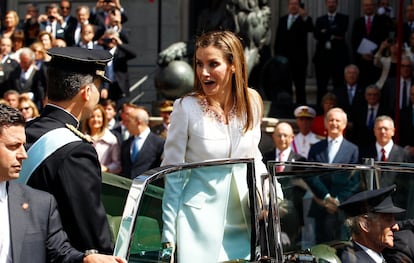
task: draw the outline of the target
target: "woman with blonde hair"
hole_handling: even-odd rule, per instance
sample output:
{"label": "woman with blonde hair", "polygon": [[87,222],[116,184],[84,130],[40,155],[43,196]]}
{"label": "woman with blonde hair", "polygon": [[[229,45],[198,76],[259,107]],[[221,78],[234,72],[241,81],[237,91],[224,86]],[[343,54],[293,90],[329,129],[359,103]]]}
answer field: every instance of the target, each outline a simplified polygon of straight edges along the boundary
{"label": "woman with blonde hair", "polygon": [[[202,34],[196,41],[194,59],[195,79],[193,92],[174,102],[168,134],[165,145],[162,165],[197,162],[214,159],[231,158],[255,158],[257,188],[261,189],[261,175],[268,173],[262,160],[262,156],[258,146],[261,135],[260,125],[263,112],[262,100],[257,92],[248,87],[248,71],[243,47],[238,36],[229,31],[213,31]],[[248,197],[247,188],[240,187],[246,184],[246,177],[234,175],[231,171],[220,170],[215,173],[205,173],[193,170],[186,178],[177,178],[178,175],[167,175],[166,179],[163,203],[163,226],[162,240],[165,246],[175,248],[177,252],[178,262],[192,262],[196,254],[199,262],[219,262],[240,259],[250,260],[250,236],[252,223],[249,218]],[[282,194],[280,184],[277,193]]]}
{"label": "woman with blonde hair", "polygon": [[4,17],[3,26],[4,29],[3,30],[1,34],[4,38],[5,37],[11,38],[11,37],[13,33],[17,28],[19,22],[19,18],[16,11],[10,10],[11,11],[7,11]]}
{"label": "woman with blonde hair", "polygon": [[101,166],[102,172],[108,172],[117,174],[121,172],[120,149],[116,136],[107,128],[108,121],[105,110],[102,105],[97,104],[94,108],[90,116],[82,122],[82,132],[90,136],[93,142],[93,145],[96,149]]}
{"label": "woman with blonde hair", "polygon": [[26,121],[29,121],[39,116],[40,115],[37,107],[35,104],[27,95],[24,94],[19,96],[19,105],[18,107],[20,111],[21,111],[23,116]]}

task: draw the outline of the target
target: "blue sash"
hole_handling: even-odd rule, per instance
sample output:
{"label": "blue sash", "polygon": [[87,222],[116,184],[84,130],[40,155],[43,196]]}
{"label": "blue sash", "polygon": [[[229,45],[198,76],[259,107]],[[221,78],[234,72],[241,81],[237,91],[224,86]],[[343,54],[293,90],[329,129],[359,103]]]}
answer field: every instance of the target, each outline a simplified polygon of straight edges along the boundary
{"label": "blue sash", "polygon": [[69,143],[83,140],[67,128],[59,128],[50,131],[45,134],[38,139],[27,152],[28,158],[23,161],[22,166],[19,177],[16,181],[26,185],[31,175],[40,164],[48,157],[57,150],[63,146]]}

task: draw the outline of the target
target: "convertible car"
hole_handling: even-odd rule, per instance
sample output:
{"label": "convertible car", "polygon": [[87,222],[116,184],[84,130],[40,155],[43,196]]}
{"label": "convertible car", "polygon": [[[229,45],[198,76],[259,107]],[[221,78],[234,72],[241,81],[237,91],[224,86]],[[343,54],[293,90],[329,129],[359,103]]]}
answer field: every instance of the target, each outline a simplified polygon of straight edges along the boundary
{"label": "convertible car", "polygon": [[[221,169],[232,169],[239,172],[234,174],[244,180],[248,188],[248,194],[251,226],[249,259],[234,258],[227,262],[323,262],[339,263],[338,251],[349,241],[349,234],[343,223],[343,215],[338,211],[338,222],[330,230],[332,238],[320,244],[316,242],[319,233],[314,230],[318,219],[318,199],[316,195],[318,189],[312,187],[319,182],[335,184],[344,194],[344,198],[362,190],[379,188],[394,183],[397,190],[393,195],[394,203],[408,211],[397,219],[414,218],[414,169],[411,164],[374,162],[368,159],[365,164],[356,165],[311,163],[307,162],[268,162],[269,175],[261,176],[264,193],[269,201],[262,202],[258,195],[253,159],[226,159],[161,167],[146,172],[131,180],[110,174],[103,174],[103,201],[106,208],[115,244],[114,254],[126,258],[128,262],[170,262],[174,255],[172,248],[163,246],[161,238],[163,228],[162,207],[164,192],[164,181],[166,176],[182,173],[190,174],[201,169],[205,172]],[[284,199],[279,201],[276,197],[276,180],[282,185]],[[195,255],[195,262],[204,262]]]}

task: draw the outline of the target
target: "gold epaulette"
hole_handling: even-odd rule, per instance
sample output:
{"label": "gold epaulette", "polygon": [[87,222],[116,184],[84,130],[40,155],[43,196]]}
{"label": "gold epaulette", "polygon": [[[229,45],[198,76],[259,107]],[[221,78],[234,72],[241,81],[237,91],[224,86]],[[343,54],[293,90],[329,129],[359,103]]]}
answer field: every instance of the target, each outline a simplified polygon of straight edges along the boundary
{"label": "gold epaulette", "polygon": [[92,143],[93,142],[90,136],[85,134],[84,134],[77,129],[72,125],[70,124],[66,124],[66,127],[70,130],[76,135],[82,139],[88,142],[88,143]]}

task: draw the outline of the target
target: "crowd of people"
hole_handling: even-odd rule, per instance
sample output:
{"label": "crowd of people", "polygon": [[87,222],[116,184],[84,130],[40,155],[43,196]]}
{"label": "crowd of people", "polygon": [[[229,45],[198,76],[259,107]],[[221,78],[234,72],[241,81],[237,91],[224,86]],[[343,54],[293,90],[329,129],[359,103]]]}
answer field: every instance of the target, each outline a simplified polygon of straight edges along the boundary
{"label": "crowd of people", "polygon": [[40,112],[47,101],[46,94],[47,85],[46,73],[50,57],[46,52],[53,47],[79,47],[91,49],[104,49],[110,51],[114,58],[105,69],[105,73],[112,82],[105,83],[101,91],[101,98],[113,100],[119,102],[129,95],[129,82],[127,61],[136,57],[135,52],[128,46],[129,38],[129,30],[123,25],[128,19],[126,13],[119,0],[98,0],[93,8],[82,4],[72,8],[72,1],[62,0],[56,3],[51,3],[46,6],[44,12],[38,9],[36,3],[27,3],[25,16],[19,18],[18,14],[12,10],[6,12],[4,18],[0,35],[0,56],[2,64],[0,82],[0,96],[4,95],[8,90],[15,90],[20,94],[26,94],[34,101]]}
{"label": "crowd of people", "polygon": [[[299,0],[288,0],[288,14],[279,18],[274,45],[274,55],[287,58],[290,73],[285,77],[290,77],[296,92],[296,100],[291,100],[297,105],[303,105],[310,102],[305,89],[307,77],[308,57],[312,57],[315,73],[317,91],[316,98],[316,109],[318,113],[322,111],[321,103],[324,95],[329,91],[337,94],[338,106],[344,109],[348,115],[352,114],[351,109],[362,103],[359,99],[368,85],[375,85],[387,92],[395,94],[399,90],[396,86],[397,56],[401,48],[403,55],[412,58],[413,43],[410,39],[414,28],[410,25],[414,22],[414,7],[411,3],[404,7],[404,17],[402,41],[400,48],[397,43],[397,21],[395,16],[391,16],[392,12],[386,12],[382,10],[392,10],[389,1],[362,0],[361,4],[362,15],[354,21],[349,21],[349,15],[339,12],[337,0],[326,0],[326,13],[313,20]],[[382,95],[382,101],[393,118],[395,114],[394,102],[395,96],[390,98]],[[308,37],[312,34],[316,42],[314,54],[308,55]],[[403,100],[403,90],[401,81],[401,92],[400,99]],[[282,90],[276,90],[273,92],[282,92]]]}
{"label": "crowd of people", "polygon": [[[166,100],[158,104],[163,123],[152,127],[148,110],[144,107],[123,101],[129,94],[127,62],[136,55],[128,46],[128,37],[123,25],[128,20],[119,0],[98,0],[93,10],[81,4],[76,9],[77,18],[71,16],[71,0],[61,0],[59,4],[48,4],[44,14],[39,14],[35,4],[28,4],[26,17],[19,19],[15,11],[7,11],[0,40],[0,54],[2,61],[0,90],[4,99],[1,103],[11,106],[0,110],[16,116],[15,108],[20,111],[19,119],[26,121],[26,137],[20,134],[23,123],[6,123],[0,130],[0,140],[8,140],[7,128],[18,129],[20,145],[26,144],[28,155],[22,150],[16,158],[20,165],[26,158],[30,159],[43,137],[56,130],[60,136],[70,134],[68,141],[40,162],[27,177],[27,185],[51,193],[41,198],[49,198],[53,209],[56,201],[63,219],[56,219],[60,239],[77,258],[88,257],[91,247],[109,255],[114,250],[100,195],[101,172],[108,172],[131,178],[147,170],[161,166],[223,158],[254,158],[257,175],[267,174],[266,160],[357,164],[367,157],[384,162],[412,162],[414,157],[413,122],[414,89],[412,52],[414,45],[410,32],[405,31],[406,45],[399,70],[396,61],[396,41],[392,36],[394,22],[389,7],[375,9],[373,0],[362,0],[364,16],[355,21],[352,34],[352,60],[348,60],[346,39],[348,16],[337,12],[337,0],[326,0],[327,14],[317,19],[315,26],[299,0],[288,0],[289,14],[280,19],[275,42],[275,54],[287,57],[292,71],[292,82],[296,89],[296,103],[300,105],[293,112],[299,132],[294,135],[292,126],[286,122],[278,122],[272,137],[276,147],[269,152],[259,152],[260,125],[263,114],[262,99],[254,89],[248,88],[248,72],[242,44],[237,36],[229,31],[213,31],[204,33],[197,39],[194,56],[196,77],[193,91],[174,102]],[[245,220],[246,192],[232,172],[205,175],[201,171],[184,180],[170,176],[165,180],[164,226],[162,234],[163,245],[177,250],[180,263],[190,261],[195,253],[211,262],[250,257],[249,222]],[[328,181],[318,178],[296,181],[288,193],[277,184],[277,197],[281,200],[297,196],[311,196],[312,204],[306,214],[299,198],[292,203],[298,215],[284,220],[296,220],[305,228],[307,217],[313,217],[317,243],[344,236],[331,230],[341,222],[338,211],[359,189],[359,177],[345,178],[332,176]],[[318,42],[314,59],[318,90],[318,110],[306,105],[307,32],[313,32]],[[210,224],[215,224],[214,232],[203,227],[205,215],[197,210],[203,206],[218,214],[214,219],[208,218]],[[304,229],[288,229],[291,240],[303,240]],[[406,6],[407,28],[414,19],[414,7]],[[404,182],[383,180],[378,187],[402,186]],[[194,195],[193,207],[184,205],[186,195]],[[259,186],[259,196],[265,201],[268,193]],[[0,190],[4,189],[12,177],[0,181]],[[396,130],[395,119],[404,123],[404,129]],[[396,71],[401,72],[400,87],[396,86]],[[0,251],[11,258],[13,253],[9,249]],[[197,232],[190,241],[185,233],[193,232]],[[328,92],[330,78],[335,87]],[[108,260],[123,261],[119,258],[103,257]],[[210,183],[218,178],[220,182],[211,187]],[[215,250],[205,248],[214,243]],[[366,51],[372,43],[377,47]],[[236,224],[240,231],[232,232]],[[399,145],[392,139],[396,134]],[[71,243],[67,246],[66,233]],[[74,169],[78,178],[73,180]],[[188,217],[176,217],[179,213]],[[396,95],[400,99],[396,106]],[[8,193],[4,190],[1,197]]]}

